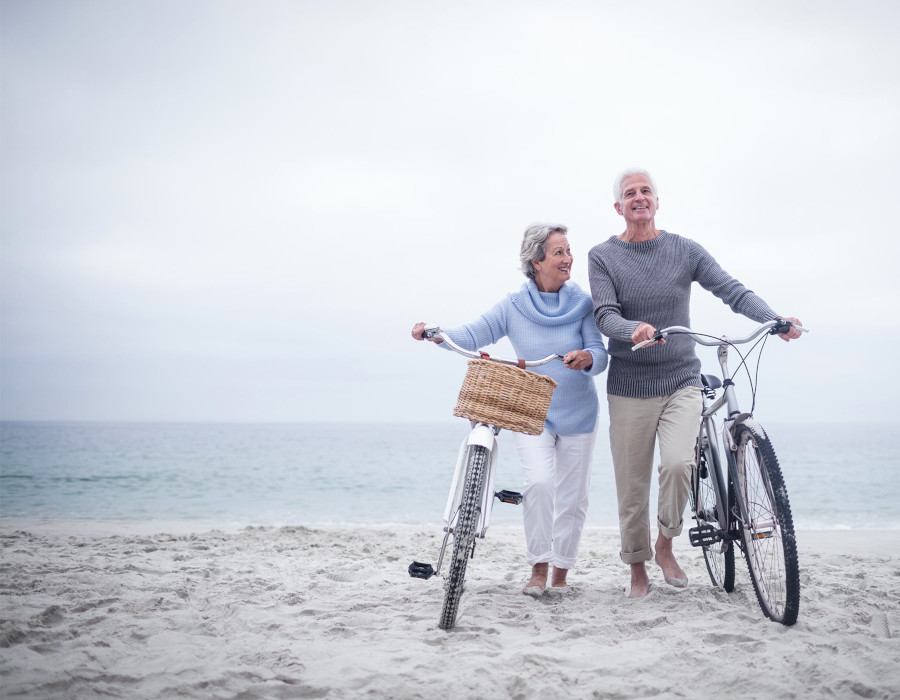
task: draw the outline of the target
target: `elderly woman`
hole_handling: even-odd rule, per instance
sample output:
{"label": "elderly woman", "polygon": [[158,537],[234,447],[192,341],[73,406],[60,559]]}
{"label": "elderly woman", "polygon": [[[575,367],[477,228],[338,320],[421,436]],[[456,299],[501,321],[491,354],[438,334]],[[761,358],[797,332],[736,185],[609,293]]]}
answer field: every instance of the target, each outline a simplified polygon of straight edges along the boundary
{"label": "elderly woman", "polygon": [[[546,588],[551,562],[553,566],[551,586],[564,589],[568,572],[574,566],[587,510],[591,462],[597,427],[598,399],[593,378],[607,367],[607,355],[601,336],[594,323],[591,297],[570,280],[573,259],[567,240],[567,228],[560,225],[535,224],[526,229],[519,256],[528,282],[472,323],[444,331],[459,346],[474,351],[508,336],[518,357],[529,359],[555,354],[564,355],[564,365],[555,362],[533,369],[558,381],[541,435],[533,436],[515,433],[516,446],[524,473],[523,512],[528,562],[532,567],[531,576],[523,592],[538,598]],[[412,337],[423,340],[424,322],[414,325]]]}

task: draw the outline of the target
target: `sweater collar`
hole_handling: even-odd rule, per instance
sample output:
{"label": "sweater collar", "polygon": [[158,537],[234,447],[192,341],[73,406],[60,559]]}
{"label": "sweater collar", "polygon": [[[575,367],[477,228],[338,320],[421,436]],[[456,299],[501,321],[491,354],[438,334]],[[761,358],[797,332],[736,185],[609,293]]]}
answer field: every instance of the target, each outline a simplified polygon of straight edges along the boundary
{"label": "sweater collar", "polygon": [[646,241],[628,242],[622,240],[617,236],[612,236],[611,239],[614,243],[620,246],[635,249],[649,249],[662,244],[662,241],[670,235],[666,230],[660,228],[660,234],[654,238]]}
{"label": "sweater collar", "polygon": [[540,325],[549,326],[560,325],[580,320],[591,310],[592,304],[590,297],[575,283],[568,281],[564,283],[558,293],[539,292],[533,279],[529,279],[519,291],[510,295],[511,300],[516,309],[530,320]]}

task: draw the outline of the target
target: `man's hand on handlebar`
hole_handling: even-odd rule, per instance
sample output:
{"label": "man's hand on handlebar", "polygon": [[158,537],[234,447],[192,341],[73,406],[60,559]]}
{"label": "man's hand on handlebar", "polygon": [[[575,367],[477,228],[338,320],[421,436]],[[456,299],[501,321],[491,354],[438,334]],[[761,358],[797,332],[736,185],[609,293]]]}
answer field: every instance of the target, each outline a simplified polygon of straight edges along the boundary
{"label": "man's hand on handlebar", "polygon": [[798,339],[802,334],[802,324],[799,319],[792,317],[779,317],[781,320],[789,322],[794,325],[789,328],[787,332],[782,333],[778,333],[778,337],[779,337],[788,343],[791,339]]}
{"label": "man's hand on handlebar", "polygon": [[425,322],[420,322],[415,324],[412,330],[412,337],[416,340],[429,340],[432,342],[439,344],[443,342],[443,339],[437,336],[425,338],[423,334],[426,326]]}
{"label": "man's hand on handlebar", "polygon": [[[645,341],[653,341],[657,331],[653,326],[645,322],[641,322],[633,332],[631,337],[633,346]],[[665,344],[666,340],[661,338],[655,340],[654,343],[647,343],[651,345],[655,343]]]}

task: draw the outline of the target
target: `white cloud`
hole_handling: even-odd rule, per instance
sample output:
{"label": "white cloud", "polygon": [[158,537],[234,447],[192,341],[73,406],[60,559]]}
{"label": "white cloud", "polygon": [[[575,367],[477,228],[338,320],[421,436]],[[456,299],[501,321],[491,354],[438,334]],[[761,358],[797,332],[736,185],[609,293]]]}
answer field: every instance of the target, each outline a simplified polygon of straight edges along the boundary
{"label": "white cloud", "polygon": [[[860,402],[831,365],[864,363],[867,378],[897,376],[878,352],[854,360],[847,350],[851,316],[870,335],[897,334],[892,305],[898,290],[892,268],[898,245],[890,227],[890,194],[898,185],[899,50],[893,36],[899,11],[890,3],[868,0],[850,10],[840,3],[762,3],[740,8],[704,2],[608,6],[591,3],[367,3],[91,2],[65,5],[42,1],[4,4],[0,193],[2,200],[2,414],[8,418],[308,419],[327,418],[444,419],[446,411],[421,399],[424,382],[434,396],[455,392],[462,364],[407,339],[413,321],[427,319],[451,325],[471,320],[522,282],[516,255],[521,231],[534,220],[559,221],[569,225],[577,282],[587,288],[586,251],[622,227],[610,201],[609,184],[620,168],[635,164],[653,169],[661,189],[660,226],[698,239],[733,273],[785,312],[799,314],[816,332],[766,359],[775,375],[789,366],[797,408],[814,419],[847,407],[847,417],[878,416],[886,398]],[[694,319],[733,333],[747,324],[698,289]]]}

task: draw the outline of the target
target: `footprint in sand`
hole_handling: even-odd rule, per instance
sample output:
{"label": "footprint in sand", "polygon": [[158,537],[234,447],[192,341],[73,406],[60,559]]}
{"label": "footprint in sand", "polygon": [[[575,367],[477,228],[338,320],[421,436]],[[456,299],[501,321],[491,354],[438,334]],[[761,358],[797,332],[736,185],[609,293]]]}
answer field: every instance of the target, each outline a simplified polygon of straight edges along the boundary
{"label": "footprint in sand", "polygon": [[323,569],[318,571],[317,575],[337,582],[348,583],[363,581],[369,577],[368,573],[356,567],[343,567],[336,569]]}

